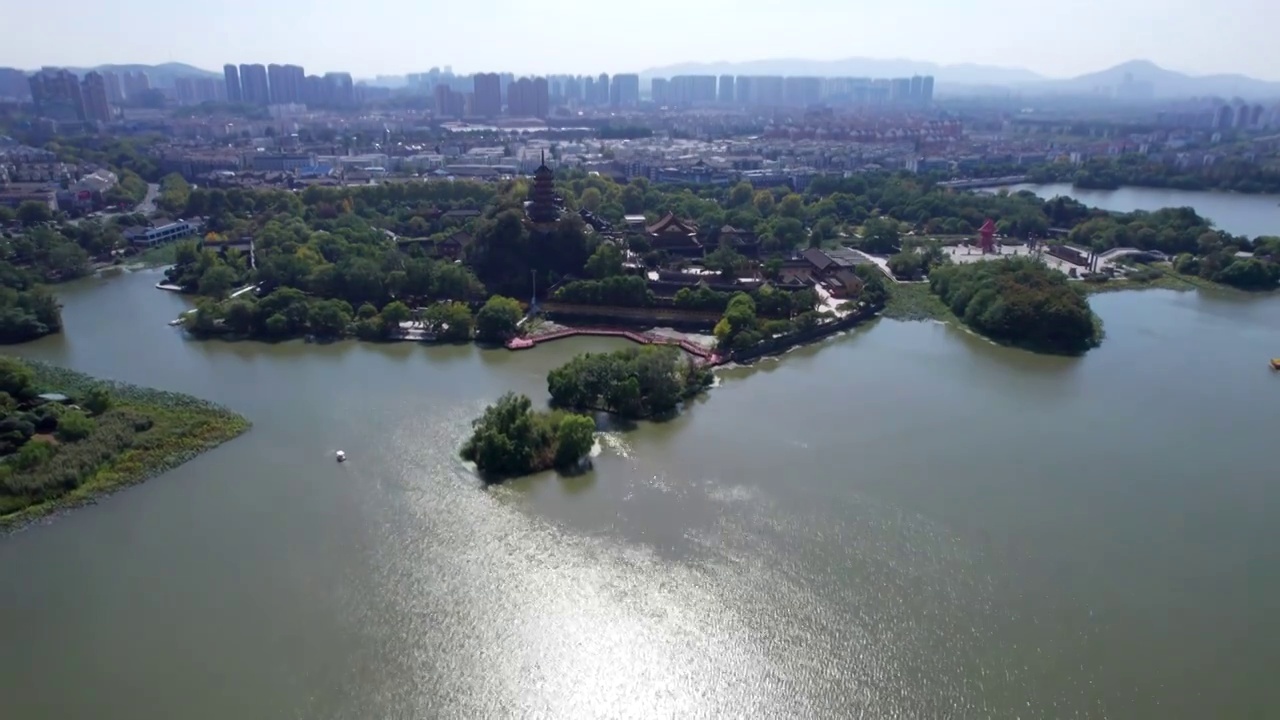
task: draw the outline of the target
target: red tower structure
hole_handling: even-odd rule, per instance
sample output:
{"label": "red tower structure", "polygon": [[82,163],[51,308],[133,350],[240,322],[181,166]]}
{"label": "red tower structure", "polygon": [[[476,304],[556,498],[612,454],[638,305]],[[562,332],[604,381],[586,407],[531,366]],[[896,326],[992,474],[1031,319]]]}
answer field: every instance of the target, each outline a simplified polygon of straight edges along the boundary
{"label": "red tower structure", "polygon": [[995,249],[994,234],[995,236],[996,228],[994,221],[988,218],[979,229],[981,250],[983,254],[994,253]]}

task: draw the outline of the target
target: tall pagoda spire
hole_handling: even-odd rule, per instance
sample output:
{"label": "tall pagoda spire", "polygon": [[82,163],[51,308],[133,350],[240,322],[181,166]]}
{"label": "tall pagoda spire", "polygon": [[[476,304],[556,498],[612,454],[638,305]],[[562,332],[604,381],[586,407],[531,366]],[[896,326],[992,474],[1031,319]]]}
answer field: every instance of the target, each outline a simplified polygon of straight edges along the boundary
{"label": "tall pagoda spire", "polygon": [[530,195],[530,201],[527,207],[528,216],[534,223],[554,223],[559,219],[560,210],[557,204],[554,185],[554,172],[545,165],[545,150],[540,155],[540,165],[534,173],[534,180]]}

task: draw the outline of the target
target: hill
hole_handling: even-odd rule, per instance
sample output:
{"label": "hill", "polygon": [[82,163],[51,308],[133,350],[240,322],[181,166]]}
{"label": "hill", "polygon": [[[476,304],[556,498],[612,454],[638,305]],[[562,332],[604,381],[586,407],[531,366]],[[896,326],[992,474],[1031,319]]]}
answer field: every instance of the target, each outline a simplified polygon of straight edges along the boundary
{"label": "hill", "polygon": [[155,87],[170,87],[174,85],[174,80],[179,77],[206,77],[219,78],[223,77],[222,73],[198,68],[184,63],[173,62],[156,65],[134,64],[111,64],[101,65],[90,68],[66,68],[80,76],[91,70],[120,73],[141,71],[147,73],[151,85]]}
{"label": "hill", "polygon": [[1047,80],[1042,76],[1022,68],[1011,68],[968,63],[949,65],[903,59],[854,58],[827,61],[799,59],[770,59],[739,62],[683,63],[653,68],[643,71],[641,77],[666,77],[689,74],[776,75],[790,76],[865,77],[879,78],[918,75],[933,75],[938,83],[962,85],[1013,85]]}
{"label": "hill", "polygon": [[1227,98],[1236,97],[1259,99],[1280,98],[1280,83],[1261,80],[1238,74],[1224,74],[1197,76],[1167,69],[1147,60],[1134,60],[1101,71],[1067,79],[1030,84],[1024,91],[1036,90],[1058,94],[1092,94],[1100,88],[1114,88],[1123,86],[1128,82],[1136,84],[1150,84],[1152,97],[1165,99],[1172,98],[1215,96]]}
{"label": "hill", "polygon": [[901,59],[850,58],[827,61],[783,58],[735,62],[685,63],[652,68],[641,73],[642,77],[666,77],[685,74],[763,75],[883,78],[933,74],[938,85],[948,94],[984,94],[1016,91],[1026,95],[1095,95],[1100,91],[1109,92],[1128,83],[1141,95],[1142,86],[1150,85],[1150,97],[1164,99],[1215,96],[1225,98],[1240,97],[1254,99],[1280,98],[1280,82],[1265,81],[1238,74],[1224,74],[1197,76],[1163,68],[1148,60],[1133,60],[1107,69],[1070,78],[1048,78],[1024,68],[994,66],[969,63],[949,65]]}

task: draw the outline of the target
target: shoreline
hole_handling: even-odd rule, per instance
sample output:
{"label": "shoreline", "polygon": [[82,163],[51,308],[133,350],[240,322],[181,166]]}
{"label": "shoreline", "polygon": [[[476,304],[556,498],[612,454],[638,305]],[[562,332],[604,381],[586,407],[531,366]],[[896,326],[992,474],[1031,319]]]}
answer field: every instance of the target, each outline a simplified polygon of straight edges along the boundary
{"label": "shoreline", "polygon": [[149,417],[155,425],[146,432],[148,442],[132,446],[111,457],[69,492],[22,508],[0,517],[0,535],[18,531],[38,521],[52,518],[157,477],[247,432],[253,426],[249,420],[223,406],[185,394],[159,390],[106,379],[99,379],[71,369],[18,357],[18,361],[34,371],[36,388],[73,394],[85,392],[91,387],[104,386],[110,390],[118,407],[137,411]]}

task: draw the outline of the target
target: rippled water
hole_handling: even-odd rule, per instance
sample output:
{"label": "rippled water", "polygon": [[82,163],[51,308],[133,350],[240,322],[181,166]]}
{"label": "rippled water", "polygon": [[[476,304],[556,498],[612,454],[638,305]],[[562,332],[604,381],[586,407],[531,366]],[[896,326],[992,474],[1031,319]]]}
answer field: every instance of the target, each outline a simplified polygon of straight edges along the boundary
{"label": "rippled water", "polygon": [[1271,675],[1280,577],[1270,442],[1280,418],[1280,380],[1264,367],[1280,342],[1278,300],[1156,292],[1096,297],[1109,337],[1084,359],[1043,358],[1000,348],[939,324],[882,322],[752,368],[723,370],[719,386],[670,423],[606,426],[592,471],[576,477],[540,476],[485,490],[454,454],[472,416],[508,388],[545,399],[545,372],[579,351],[622,346],[606,338],[565,341],[522,353],[408,346],[196,343],[163,325],[185,302],[149,288],[155,277],[141,274],[65,289],[67,333],[20,349],[86,371],[220,399],[256,421],[253,432],[159,479],[0,542],[0,688],[8,718],[811,717],[1189,718],[1263,716],[1280,702]]}

